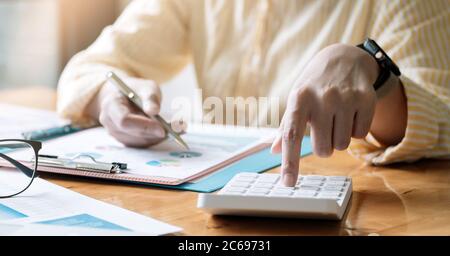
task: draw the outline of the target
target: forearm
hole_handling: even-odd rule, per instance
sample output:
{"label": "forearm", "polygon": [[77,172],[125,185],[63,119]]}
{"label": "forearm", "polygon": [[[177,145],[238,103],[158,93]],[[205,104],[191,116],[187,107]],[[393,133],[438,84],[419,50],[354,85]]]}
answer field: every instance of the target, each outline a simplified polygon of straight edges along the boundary
{"label": "forearm", "polygon": [[375,111],[370,130],[371,134],[384,146],[390,146],[398,144],[404,137],[407,124],[407,101],[402,84],[399,78],[392,75],[390,79],[386,82],[393,84],[386,84],[390,89],[388,92],[377,100]]}

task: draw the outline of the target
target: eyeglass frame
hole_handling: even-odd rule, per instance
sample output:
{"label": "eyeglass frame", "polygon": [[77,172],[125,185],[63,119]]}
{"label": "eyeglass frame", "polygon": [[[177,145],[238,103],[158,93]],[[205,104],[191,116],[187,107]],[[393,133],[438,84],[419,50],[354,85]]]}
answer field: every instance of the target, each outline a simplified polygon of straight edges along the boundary
{"label": "eyeglass frame", "polygon": [[29,140],[13,139],[3,139],[5,140],[0,140],[0,143],[7,142],[19,142],[28,144],[33,149],[34,153],[34,157],[35,161],[34,166],[34,170],[24,165],[18,161],[0,152],[0,158],[2,158],[24,173],[27,176],[31,178],[31,180],[29,184],[22,190],[21,191],[11,195],[5,196],[0,196],[0,199],[10,198],[18,195],[22,193],[28,189],[31,185],[36,177],[37,177],[38,170],[38,164],[39,152],[42,148],[42,142],[38,141]]}

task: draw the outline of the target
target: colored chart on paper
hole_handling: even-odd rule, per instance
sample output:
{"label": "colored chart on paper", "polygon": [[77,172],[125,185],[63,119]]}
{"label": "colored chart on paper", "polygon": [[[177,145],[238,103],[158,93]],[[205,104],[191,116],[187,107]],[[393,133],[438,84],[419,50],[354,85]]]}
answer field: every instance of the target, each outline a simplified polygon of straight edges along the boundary
{"label": "colored chart on paper", "polygon": [[129,231],[129,229],[93,216],[88,214],[81,214],[78,215],[57,219],[39,222],[36,224],[44,224],[64,226],[74,226],[79,227],[96,228],[103,229],[120,230]]}
{"label": "colored chart on paper", "polygon": [[146,163],[147,165],[157,167],[179,167],[180,165],[179,161],[175,160],[167,159],[163,159],[159,160],[153,160]]}
{"label": "colored chart on paper", "polygon": [[13,151],[9,148],[0,148],[0,153],[7,153],[11,151]]}
{"label": "colored chart on paper", "polygon": [[199,157],[203,154],[197,152],[189,151],[181,151],[179,152],[170,152],[169,155],[178,158],[190,158]]}
{"label": "colored chart on paper", "polygon": [[9,207],[3,204],[0,204],[0,221],[9,220],[13,219],[24,218],[28,217],[28,216]]}

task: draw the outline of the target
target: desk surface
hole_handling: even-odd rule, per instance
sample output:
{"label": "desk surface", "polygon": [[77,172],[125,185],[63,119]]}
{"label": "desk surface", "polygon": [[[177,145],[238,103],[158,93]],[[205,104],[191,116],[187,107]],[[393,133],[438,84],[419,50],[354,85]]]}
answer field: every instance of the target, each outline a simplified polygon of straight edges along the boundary
{"label": "desk surface", "polygon": [[[301,161],[301,169],[303,174],[347,175],[353,177],[354,189],[349,209],[341,222],[328,221],[262,218],[213,216],[204,213],[196,208],[197,193],[192,192],[172,191],[172,190],[93,180],[85,178],[65,177],[45,174],[41,177],[45,179],[85,195],[182,227],[184,231],[180,234],[193,235],[450,235],[450,161],[430,160],[421,161],[413,164],[400,164],[387,167],[378,167],[368,166],[343,152],[336,152],[331,158],[323,159],[313,156],[304,157]],[[10,101],[21,104],[20,100],[25,92],[21,91],[16,94],[9,92],[7,97],[0,91],[0,98],[2,102]],[[48,108],[55,105],[45,101],[46,105],[35,104],[34,106]],[[54,98],[45,90],[41,94]],[[270,172],[279,172],[278,167]],[[36,96],[36,88],[32,93]]]}

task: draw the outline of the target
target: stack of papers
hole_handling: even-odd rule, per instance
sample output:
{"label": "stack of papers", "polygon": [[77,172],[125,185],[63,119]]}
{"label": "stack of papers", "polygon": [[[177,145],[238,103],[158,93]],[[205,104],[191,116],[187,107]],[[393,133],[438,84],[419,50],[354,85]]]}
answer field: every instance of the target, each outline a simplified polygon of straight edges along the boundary
{"label": "stack of papers", "polygon": [[[149,235],[163,235],[181,231],[180,228],[159,221],[112,205],[90,198],[38,178],[36,178],[30,188],[20,195],[10,198],[4,199],[0,199],[0,224],[19,225],[35,224],[42,225],[56,226],[80,228],[92,228],[101,230],[103,235],[109,232],[113,234],[117,232],[136,232]],[[15,182],[19,174],[3,170],[0,173],[0,181]],[[7,187],[7,184],[0,183],[0,189]]]}

